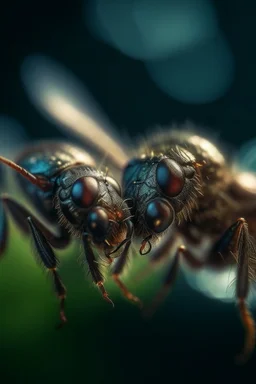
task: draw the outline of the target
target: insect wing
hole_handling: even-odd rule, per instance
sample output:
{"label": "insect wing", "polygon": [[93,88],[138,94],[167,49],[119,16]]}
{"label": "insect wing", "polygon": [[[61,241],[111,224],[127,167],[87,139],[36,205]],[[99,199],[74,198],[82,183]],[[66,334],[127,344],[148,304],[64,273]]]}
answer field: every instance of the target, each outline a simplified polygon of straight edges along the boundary
{"label": "insect wing", "polygon": [[91,146],[109,159],[118,169],[122,169],[129,159],[128,152],[121,143],[107,118],[100,111],[89,92],[84,88],[79,80],[70,72],[65,68],[53,60],[41,55],[33,55],[27,57],[24,61],[21,68],[21,77],[26,91],[31,101],[37,109],[49,119],[59,125],[62,130],[79,138],[85,144]]}

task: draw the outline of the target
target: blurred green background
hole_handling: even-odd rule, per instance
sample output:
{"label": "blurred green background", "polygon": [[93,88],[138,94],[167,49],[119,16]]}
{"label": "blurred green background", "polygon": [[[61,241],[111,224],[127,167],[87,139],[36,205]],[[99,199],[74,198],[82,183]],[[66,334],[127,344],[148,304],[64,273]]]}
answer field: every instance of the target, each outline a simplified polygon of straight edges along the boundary
{"label": "blurred green background", "polygon": [[[62,63],[73,72],[90,91],[114,124],[134,137],[157,125],[163,125],[188,119],[217,133],[221,142],[226,142],[234,148],[249,144],[255,137],[256,113],[256,57],[254,52],[256,31],[255,20],[256,6],[254,1],[183,1],[180,10],[177,2],[149,1],[100,1],[88,4],[77,0],[67,3],[59,1],[28,1],[7,2],[1,13],[1,67],[0,114],[15,119],[23,128],[28,141],[35,138],[62,137],[57,127],[44,119],[29,102],[21,83],[20,68],[25,57],[34,53],[44,54]],[[245,381],[254,370],[255,355],[244,368],[235,366],[233,359],[243,343],[243,332],[234,303],[225,303],[205,297],[188,286],[182,273],[173,291],[151,321],[142,318],[138,309],[126,301],[109,280],[106,285],[116,306],[114,310],[104,302],[75,260],[81,251],[75,243],[66,252],[60,252],[62,278],[68,290],[67,307],[68,326],[59,331],[54,329],[58,316],[58,305],[49,280],[35,262],[29,241],[20,234],[15,226],[11,223],[8,247],[0,266],[0,380],[4,383],[71,383],[88,382],[99,383],[182,382],[196,380],[202,382]],[[153,276],[138,285],[133,280],[136,271],[147,264],[138,257],[125,280],[137,295],[148,302],[161,282],[162,271],[156,271]],[[251,150],[252,157],[248,166],[256,171],[255,151]],[[1,125],[1,138],[5,136],[5,125]],[[19,196],[20,190],[11,192]]]}

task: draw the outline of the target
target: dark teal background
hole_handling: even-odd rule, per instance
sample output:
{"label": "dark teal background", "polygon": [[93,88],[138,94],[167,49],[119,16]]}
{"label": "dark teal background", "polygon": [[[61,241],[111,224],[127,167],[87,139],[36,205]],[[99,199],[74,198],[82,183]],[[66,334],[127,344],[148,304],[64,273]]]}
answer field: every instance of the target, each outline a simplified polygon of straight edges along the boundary
{"label": "dark teal background", "polygon": [[[208,299],[188,287],[181,276],[173,292],[154,318],[148,322],[142,319],[138,309],[127,303],[109,281],[107,285],[116,305],[114,311],[102,300],[98,292],[90,283],[76,262],[76,258],[80,251],[75,246],[63,254],[61,273],[68,289],[67,312],[69,322],[66,328],[58,332],[53,329],[57,318],[57,306],[49,281],[36,264],[32,256],[28,240],[22,238],[14,226],[10,228],[9,247],[0,267],[0,380],[4,383],[133,383],[142,382],[177,383],[197,380],[201,382],[246,382],[251,372],[255,378],[256,359],[255,355],[245,367],[234,366],[233,358],[242,345],[243,332],[235,306]],[[65,64],[86,84],[102,107],[117,127],[125,128],[132,137],[155,125],[189,119],[219,132],[221,139],[235,146],[255,137],[256,115],[256,63],[255,48],[256,30],[254,1],[214,1],[221,28],[225,33],[235,58],[236,76],[232,87],[225,96],[212,103],[201,105],[182,104],[169,98],[160,91],[149,78],[140,62],[128,58],[106,45],[94,39],[83,25],[81,15],[82,1],[48,1],[10,1],[1,12],[0,112],[16,118],[33,138],[43,138],[60,136],[56,128],[41,117],[29,102],[22,88],[19,73],[21,62],[26,55],[37,52],[47,54]],[[126,280],[136,293],[147,301],[160,284],[159,273],[139,286],[132,283],[133,269],[130,277]]]}

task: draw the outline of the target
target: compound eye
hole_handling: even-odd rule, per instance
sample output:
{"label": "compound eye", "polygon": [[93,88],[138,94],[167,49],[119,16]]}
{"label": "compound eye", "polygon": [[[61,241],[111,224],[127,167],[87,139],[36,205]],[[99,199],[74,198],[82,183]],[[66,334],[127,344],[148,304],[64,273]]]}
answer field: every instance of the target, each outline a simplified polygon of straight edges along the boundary
{"label": "compound eye", "polygon": [[93,177],[81,177],[74,183],[72,188],[71,195],[73,202],[78,206],[82,208],[89,208],[93,203],[97,197],[98,196],[99,188],[97,180]]}
{"label": "compound eye", "polygon": [[177,162],[171,159],[164,159],[159,162],[157,167],[156,174],[156,180],[159,187],[165,196],[169,197],[173,197],[178,195],[182,190],[184,186],[185,180],[184,174],[182,169]]}
{"label": "compound eye", "polygon": [[109,219],[107,213],[105,209],[100,207],[96,207],[91,209],[87,217],[87,223],[88,229],[92,235],[94,239],[98,242],[104,241],[107,235],[109,227]]}
{"label": "compound eye", "polygon": [[162,199],[156,199],[148,203],[145,214],[145,219],[147,224],[150,229],[157,233],[163,232],[165,230],[170,226],[173,221],[174,217],[173,210],[169,203],[165,201]]}
{"label": "compound eye", "polygon": [[112,186],[115,191],[121,196],[121,188],[117,181],[111,177],[106,177],[106,180],[108,184]]}

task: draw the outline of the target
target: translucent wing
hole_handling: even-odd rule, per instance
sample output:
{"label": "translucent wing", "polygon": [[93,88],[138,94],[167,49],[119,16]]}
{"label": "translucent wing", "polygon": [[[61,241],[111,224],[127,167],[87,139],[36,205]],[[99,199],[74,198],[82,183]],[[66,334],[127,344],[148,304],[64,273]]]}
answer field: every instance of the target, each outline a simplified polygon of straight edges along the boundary
{"label": "translucent wing", "polygon": [[24,61],[21,68],[21,77],[27,93],[33,104],[48,118],[56,123],[68,134],[72,134],[80,138],[83,143],[92,146],[102,154],[108,157],[117,168],[122,169],[129,159],[128,153],[114,132],[107,118],[103,116],[89,92],[84,88],[78,79],[70,72],[62,66],[53,60],[41,55],[33,55],[27,57]]}

